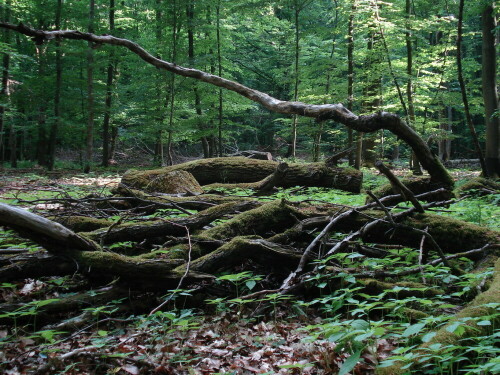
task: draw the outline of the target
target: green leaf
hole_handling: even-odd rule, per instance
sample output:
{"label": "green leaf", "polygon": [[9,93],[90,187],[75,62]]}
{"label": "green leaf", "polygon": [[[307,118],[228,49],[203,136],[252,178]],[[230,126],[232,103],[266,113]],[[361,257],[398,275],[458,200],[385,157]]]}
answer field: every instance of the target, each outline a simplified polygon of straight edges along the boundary
{"label": "green leaf", "polygon": [[406,329],[403,333],[402,336],[404,337],[408,337],[418,333],[425,327],[425,323],[416,323],[418,324],[411,325],[408,327]]}
{"label": "green leaf", "polygon": [[339,370],[339,374],[337,375],[344,375],[348,373],[355,367],[359,360],[361,355],[362,350],[359,350],[346,359],[342,365]]}
{"label": "green leaf", "polygon": [[436,336],[437,333],[435,332],[430,332],[426,334],[422,337],[422,342],[426,343],[430,341],[434,336]]}
{"label": "green leaf", "polygon": [[477,324],[477,325],[482,326],[489,326],[491,325],[491,321],[489,320],[482,320],[484,321],[479,321]]}
{"label": "green leaf", "polygon": [[245,284],[248,289],[251,290],[256,286],[256,281],[252,280],[250,280],[245,283]]}

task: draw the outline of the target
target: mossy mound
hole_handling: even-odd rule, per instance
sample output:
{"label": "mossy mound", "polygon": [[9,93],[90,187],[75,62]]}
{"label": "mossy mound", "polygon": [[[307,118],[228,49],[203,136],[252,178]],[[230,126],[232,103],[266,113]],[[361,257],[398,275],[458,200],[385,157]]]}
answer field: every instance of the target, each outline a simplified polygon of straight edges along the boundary
{"label": "mossy mound", "polygon": [[192,174],[183,170],[175,170],[158,175],[151,180],[144,188],[145,191],[150,192],[155,192],[169,194],[184,194],[188,193],[192,195],[202,194],[204,191]]}
{"label": "mossy mound", "polygon": [[476,178],[472,179],[461,186],[457,190],[457,195],[462,196],[469,194],[481,195],[485,195],[493,193],[500,193],[500,182],[499,182],[481,177]]}

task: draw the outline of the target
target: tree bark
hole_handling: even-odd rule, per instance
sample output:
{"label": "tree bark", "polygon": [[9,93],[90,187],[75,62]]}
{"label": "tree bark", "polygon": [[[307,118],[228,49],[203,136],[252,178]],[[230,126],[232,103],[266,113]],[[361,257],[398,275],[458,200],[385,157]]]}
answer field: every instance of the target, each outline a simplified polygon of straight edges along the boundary
{"label": "tree bark", "polygon": [[[54,118],[51,125],[49,134],[47,167],[50,171],[54,169],[55,159],[55,153],[58,129],[60,124],[60,118],[61,114],[60,112],[62,77],[62,60],[61,41],[58,37],[55,42],[56,46],[55,67],[56,73],[56,77],[54,97]],[[58,29],[61,27],[62,6],[62,0],[57,0],[55,20],[55,28]]]}
{"label": "tree bark", "polygon": [[485,160],[488,176],[495,178],[500,177],[500,112],[494,113],[500,109],[499,104],[499,99],[496,80],[496,48],[495,37],[496,21],[494,13],[494,4],[486,7],[481,16],[482,28],[482,90],[485,110],[486,130],[486,158]]}
{"label": "tree bark", "polygon": [[[1,86],[0,97],[2,101],[7,99],[9,95],[9,79],[10,59],[10,55],[4,52],[2,60],[2,67]],[[6,109],[5,105],[0,105],[0,162],[2,162],[3,164],[6,146],[4,143],[5,121],[5,115]],[[3,11],[2,19],[7,22],[11,21],[10,20],[11,4],[11,0],[8,0],[5,7]],[[10,34],[9,30],[4,30],[3,35],[3,42],[8,45],[10,41]]]}
{"label": "tree bark", "polygon": [[[347,108],[349,111],[353,111],[354,93],[354,18],[357,7],[357,0],[352,0],[351,9],[349,16],[348,24],[347,47],[347,56],[348,62],[347,91],[348,97]],[[354,156],[352,151],[353,147],[353,130],[350,128],[348,128],[348,148],[352,150],[349,154],[349,165],[354,165]],[[360,161],[359,159],[356,169],[359,169],[360,165]],[[358,135],[359,138],[362,135]]]}
{"label": "tree bark", "polygon": [[186,68],[160,59],[152,55],[139,45],[130,40],[107,35],[98,36],[94,34],[71,30],[61,30],[49,31],[37,30],[23,24],[15,25],[0,21],[0,26],[29,36],[34,39],[35,43],[43,43],[58,36],[69,39],[85,40],[100,44],[108,44],[122,46],[136,54],[148,63],[160,69],[166,70],[182,76],[191,78],[233,91],[245,97],[262,105],[273,112],[311,117],[320,120],[332,120],[342,124],[354,130],[364,132],[374,132],[381,129],[387,129],[406,142],[416,153],[422,165],[429,173],[434,182],[451,188],[454,183],[452,178],[439,160],[431,151],[426,142],[397,115],[385,112],[380,112],[369,115],[357,116],[341,104],[329,104],[313,105],[300,102],[286,101],[279,100],[265,93],[247,87],[239,83],[192,68]]}
{"label": "tree bark", "polygon": [[[407,91],[406,89],[408,108],[408,121],[410,126],[415,126],[415,108],[413,98],[413,49],[412,40],[411,17],[411,0],[406,0],[406,14],[407,20],[406,29],[407,27],[406,36],[407,64],[407,73],[408,77],[407,82]],[[412,160],[412,165],[414,174],[419,175],[423,174],[422,173],[418,159],[413,151],[411,156]]]}
{"label": "tree bark", "polygon": [[[110,125],[112,101],[113,89],[113,84],[115,72],[115,51],[111,50],[108,58],[109,60],[107,70],[105,105],[103,124],[103,144],[102,165],[105,167],[109,166],[110,154]],[[115,28],[115,0],[109,0],[109,27],[110,33],[113,33]]]}
{"label": "tree bark", "polygon": [[[93,85],[94,63],[93,42],[88,40],[87,61],[87,109],[88,111],[87,116],[86,145],[84,167],[84,172],[86,173],[90,172],[92,160],[93,152],[94,111],[94,94]],[[94,33],[95,11],[95,0],[90,0],[89,7],[89,18],[88,33]]]}
{"label": "tree bark", "polygon": [[460,86],[466,121],[470,131],[476,153],[480,161],[482,171],[484,176],[487,177],[488,173],[483,155],[476,131],[471,117],[465,82],[463,77],[462,60],[462,38],[463,20],[464,0],[460,0],[459,6],[458,25],[457,39],[456,43],[457,49],[456,57],[458,78]]}

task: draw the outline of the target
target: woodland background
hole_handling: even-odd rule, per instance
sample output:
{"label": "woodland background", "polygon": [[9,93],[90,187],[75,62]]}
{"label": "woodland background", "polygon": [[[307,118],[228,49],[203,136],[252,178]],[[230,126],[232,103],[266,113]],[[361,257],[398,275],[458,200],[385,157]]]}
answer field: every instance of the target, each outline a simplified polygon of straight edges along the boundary
{"label": "woodland background", "polygon": [[[39,29],[75,29],[131,39],[165,60],[206,71],[234,80],[283,100],[297,100],[314,104],[341,102],[356,113],[361,114],[384,110],[397,113],[407,120],[443,160],[478,157],[467,121],[456,66],[460,59],[471,117],[482,151],[489,142],[489,156],[498,159],[498,101],[487,88],[495,85],[495,38],[498,34],[494,20],[498,12],[491,1],[469,1],[464,8],[461,53],[457,61],[457,0],[422,1],[398,0],[387,2],[368,0],[338,1],[327,0],[229,1],[222,0],[56,1],[3,0],[1,19],[15,23],[21,22]],[[90,168],[91,163],[105,165],[140,160],[144,163],[170,164],[188,156],[210,157],[247,149],[260,149],[291,158],[296,156],[315,161],[358,143],[359,157],[353,151],[349,157],[351,164],[372,163],[377,158],[400,160],[409,157],[409,149],[389,132],[382,130],[365,138],[361,149],[358,135],[331,121],[319,123],[311,119],[275,114],[233,93],[152,68],[124,49],[60,40],[38,46],[25,36],[2,29],[3,72],[0,114],[0,161],[14,166],[66,166]],[[489,138],[486,131],[488,122],[492,123]]]}

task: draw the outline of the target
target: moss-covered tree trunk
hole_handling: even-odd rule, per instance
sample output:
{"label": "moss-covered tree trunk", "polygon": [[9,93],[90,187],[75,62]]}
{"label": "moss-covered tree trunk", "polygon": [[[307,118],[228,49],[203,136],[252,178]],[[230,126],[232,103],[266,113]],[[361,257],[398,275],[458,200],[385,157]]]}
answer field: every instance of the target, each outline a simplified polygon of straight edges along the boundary
{"label": "moss-covered tree trunk", "polygon": [[[242,157],[232,157],[230,158],[219,158],[199,160],[159,169],[146,171],[128,171],[123,177],[121,183],[126,186],[138,189],[144,189],[152,184],[157,179],[170,172],[181,170],[191,173],[200,185],[219,183],[255,183],[274,173],[279,163],[274,161],[250,159]],[[311,163],[307,164],[290,164],[286,174],[275,186],[285,187],[302,186],[312,186],[336,188],[347,191],[357,193],[361,191],[362,177],[361,172],[348,168],[328,167],[323,163]]]}

